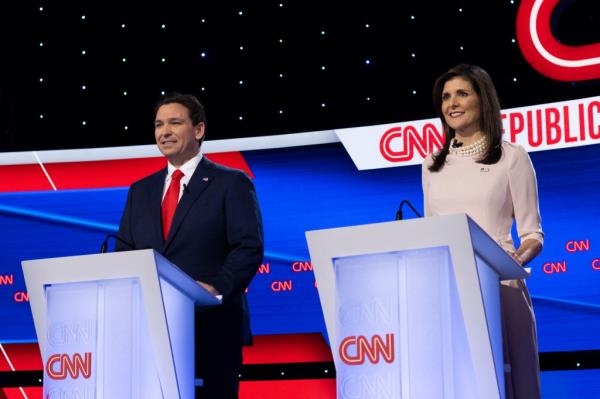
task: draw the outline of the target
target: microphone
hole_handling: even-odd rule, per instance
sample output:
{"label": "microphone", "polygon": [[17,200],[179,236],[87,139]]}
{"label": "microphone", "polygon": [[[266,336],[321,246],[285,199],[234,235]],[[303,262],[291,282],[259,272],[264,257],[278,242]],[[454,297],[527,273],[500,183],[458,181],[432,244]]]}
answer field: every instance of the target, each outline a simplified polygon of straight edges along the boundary
{"label": "microphone", "polygon": [[412,210],[418,217],[422,217],[420,214],[411,203],[407,200],[402,200],[400,204],[399,208],[396,214],[396,220],[403,220],[403,217],[402,208],[404,204],[408,204],[408,205]]}
{"label": "microphone", "polygon": [[183,185],[183,189],[184,193],[189,193],[189,189],[187,184],[184,183]]}
{"label": "microphone", "polygon": [[452,147],[454,148],[458,148],[462,146],[463,144],[463,143],[456,140],[456,138],[454,138],[452,142]]}
{"label": "microphone", "polygon": [[107,252],[107,248],[108,242],[110,238],[113,238],[119,241],[124,244],[131,249],[135,249],[134,245],[124,240],[117,235],[112,234],[108,234],[105,238],[101,246],[100,253],[105,253]]}

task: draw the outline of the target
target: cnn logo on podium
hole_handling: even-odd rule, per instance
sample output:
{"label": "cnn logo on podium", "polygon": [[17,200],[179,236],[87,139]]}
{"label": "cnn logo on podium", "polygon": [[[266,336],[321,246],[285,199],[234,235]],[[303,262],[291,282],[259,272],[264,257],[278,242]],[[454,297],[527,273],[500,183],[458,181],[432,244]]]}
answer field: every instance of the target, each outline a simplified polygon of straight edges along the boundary
{"label": "cnn logo on podium", "polygon": [[68,375],[73,379],[78,379],[82,377],[85,379],[90,379],[92,372],[92,352],[85,352],[83,356],[79,353],[75,353],[71,356],[65,353],[51,355],[46,362],[46,373],[51,379],[58,380],[65,380]]}
{"label": "cnn logo on podium", "polygon": [[339,348],[339,355],[342,361],[348,365],[361,365],[368,359],[373,364],[377,364],[382,360],[388,363],[393,363],[395,357],[394,334],[386,333],[384,338],[377,334],[373,335],[370,340],[365,335],[352,336],[348,336],[341,341]]}

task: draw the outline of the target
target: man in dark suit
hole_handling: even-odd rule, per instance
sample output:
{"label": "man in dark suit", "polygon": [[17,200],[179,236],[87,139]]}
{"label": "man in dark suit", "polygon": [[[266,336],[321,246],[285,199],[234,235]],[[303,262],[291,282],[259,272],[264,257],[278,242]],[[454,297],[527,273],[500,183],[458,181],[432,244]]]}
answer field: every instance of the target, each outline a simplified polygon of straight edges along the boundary
{"label": "man in dark suit", "polygon": [[[168,167],[135,183],[130,188],[119,231],[120,237],[131,244],[134,249],[153,248],[182,269],[211,293],[223,296],[223,305],[196,311],[196,375],[203,379],[203,388],[197,391],[201,398],[237,398],[242,357],[243,337],[249,327],[244,292],[263,260],[263,237],[261,217],[253,184],[243,172],[214,164],[201,155],[200,147],[205,135],[205,110],[193,95],[176,94],[161,98],[155,109],[155,138],[159,149],[168,161]],[[128,249],[119,244],[117,250]]]}

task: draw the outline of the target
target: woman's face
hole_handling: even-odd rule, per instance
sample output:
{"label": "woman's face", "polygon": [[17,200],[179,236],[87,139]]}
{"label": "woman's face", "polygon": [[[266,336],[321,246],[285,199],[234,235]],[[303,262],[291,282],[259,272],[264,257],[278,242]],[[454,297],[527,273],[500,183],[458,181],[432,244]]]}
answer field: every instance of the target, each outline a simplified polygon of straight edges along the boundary
{"label": "woman's face", "polygon": [[461,77],[456,77],[447,81],[444,85],[442,95],[442,113],[447,124],[461,136],[470,136],[480,130],[480,120],[481,112],[480,99],[469,81]]}

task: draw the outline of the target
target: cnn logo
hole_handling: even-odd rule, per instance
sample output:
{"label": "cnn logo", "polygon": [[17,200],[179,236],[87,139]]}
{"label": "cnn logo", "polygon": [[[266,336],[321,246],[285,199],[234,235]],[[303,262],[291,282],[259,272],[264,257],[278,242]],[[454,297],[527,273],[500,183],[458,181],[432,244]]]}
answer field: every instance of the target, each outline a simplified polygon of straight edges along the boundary
{"label": "cnn logo", "polygon": [[445,140],[442,132],[438,131],[437,127],[431,123],[426,123],[422,128],[421,132],[418,131],[416,126],[409,125],[402,127],[394,127],[387,130],[380,139],[380,153],[387,161],[394,162],[403,162],[412,160],[415,155],[415,150],[423,158],[434,151],[442,147]]}
{"label": "cnn logo", "polygon": [[341,341],[339,348],[339,355],[343,362],[348,365],[362,365],[367,358],[373,364],[379,363],[382,358],[386,363],[391,363],[395,360],[394,339],[394,334],[390,333],[385,334],[385,340],[379,335],[373,335],[370,340],[366,337],[361,335],[357,336],[348,336]]}
{"label": "cnn logo", "polygon": [[81,376],[86,379],[91,378],[92,368],[92,356],[91,352],[86,352],[83,356],[78,353],[74,353],[71,358],[68,354],[54,354],[49,357],[46,364],[46,372],[51,379],[58,380],[65,380],[69,374],[72,379],[77,379]]}

